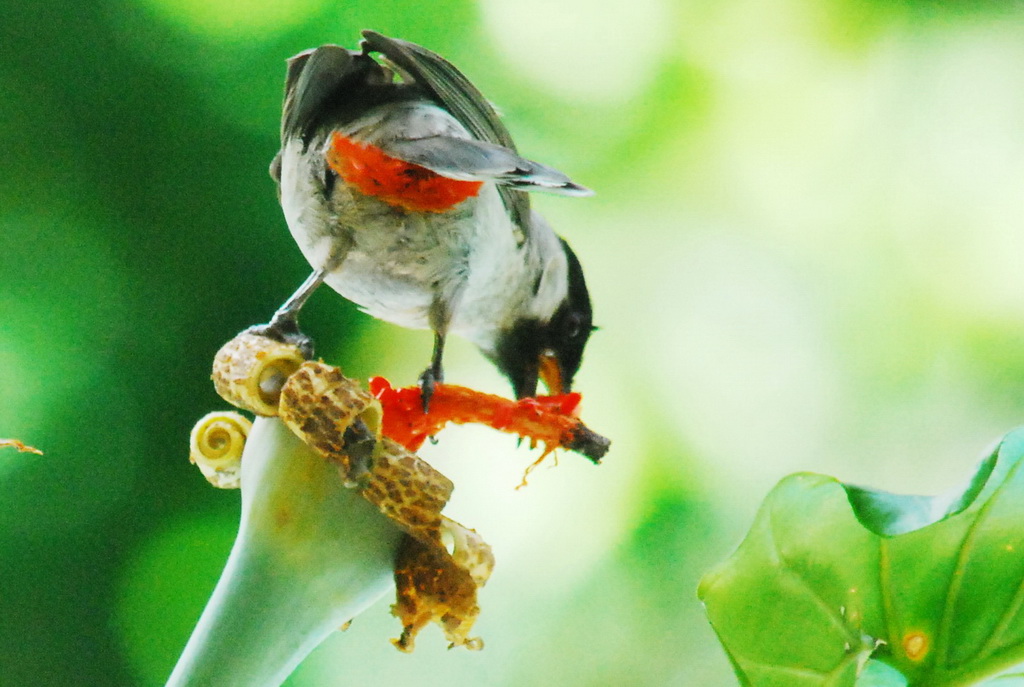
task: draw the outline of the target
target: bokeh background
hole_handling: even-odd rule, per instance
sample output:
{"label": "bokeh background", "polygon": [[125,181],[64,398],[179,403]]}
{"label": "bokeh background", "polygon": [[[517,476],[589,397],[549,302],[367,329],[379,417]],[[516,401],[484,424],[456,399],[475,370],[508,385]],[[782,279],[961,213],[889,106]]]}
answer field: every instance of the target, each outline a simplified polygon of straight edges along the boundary
{"label": "bokeh background", "polygon": [[[93,0],[85,2],[0,1],[0,434],[42,447],[43,457],[0,451],[0,685],[161,685],[218,577],[237,526],[238,494],[210,488],[186,459],[188,430],[201,414],[224,407],[209,384],[209,364],[218,346],[247,325],[264,321],[308,272],[288,234],[266,168],[275,151],[285,58],[327,41],[353,47],[363,27],[419,42],[452,59],[500,108],[525,155],[555,165],[598,192],[593,199],[534,198],[575,248],[587,271],[599,325],[578,378],[587,423],[616,441],[600,468],[570,453],[514,491],[534,453],[487,429],[451,428],[424,454],[458,484],[449,512],[493,544],[499,564],[481,599],[484,652],[446,651],[439,631],[426,629],[413,656],[399,655],[386,640],[400,631],[385,599],[315,652],[288,685],[731,685],[735,681],[694,596],[700,574],[736,547],[766,491],[784,474],[805,469],[902,492],[935,493],[963,479],[991,442],[1023,420],[1024,393],[1024,3],[1004,1],[874,0],[433,0]],[[303,314],[322,355],[358,378],[379,374],[410,384],[429,359],[430,336],[375,322],[327,290]],[[447,355],[448,379],[501,393],[505,383],[469,346],[458,342]]]}

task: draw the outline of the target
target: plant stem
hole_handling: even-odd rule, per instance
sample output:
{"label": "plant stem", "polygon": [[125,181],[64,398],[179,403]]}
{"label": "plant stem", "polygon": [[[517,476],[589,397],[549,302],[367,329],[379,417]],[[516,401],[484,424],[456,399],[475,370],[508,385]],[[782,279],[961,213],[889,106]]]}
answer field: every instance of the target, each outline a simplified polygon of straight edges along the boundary
{"label": "plant stem", "polygon": [[344,487],[338,469],[299,440],[278,418],[256,418],[243,455],[241,470],[242,512],[238,536],[217,586],[167,683],[168,687],[277,687],[328,635],[383,596],[393,585],[394,556],[402,534],[354,489]]}

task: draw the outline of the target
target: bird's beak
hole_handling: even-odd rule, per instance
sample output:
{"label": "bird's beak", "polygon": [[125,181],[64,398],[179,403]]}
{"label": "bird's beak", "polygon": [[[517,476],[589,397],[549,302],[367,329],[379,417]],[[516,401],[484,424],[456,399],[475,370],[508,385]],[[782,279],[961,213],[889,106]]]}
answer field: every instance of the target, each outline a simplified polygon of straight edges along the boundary
{"label": "bird's beak", "polygon": [[564,379],[561,364],[553,351],[548,350],[541,353],[538,362],[538,370],[539,376],[547,388],[549,395],[556,395],[568,393],[569,389],[565,388]]}

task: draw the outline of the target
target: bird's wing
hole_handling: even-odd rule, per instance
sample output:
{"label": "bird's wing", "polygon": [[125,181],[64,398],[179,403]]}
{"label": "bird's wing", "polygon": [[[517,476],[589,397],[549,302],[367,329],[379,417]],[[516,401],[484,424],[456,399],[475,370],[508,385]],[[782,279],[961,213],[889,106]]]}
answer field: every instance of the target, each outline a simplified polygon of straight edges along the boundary
{"label": "bird's wing", "polygon": [[564,174],[555,169],[521,157],[506,147],[483,141],[445,136],[430,136],[416,139],[398,139],[379,143],[381,149],[388,155],[428,169],[448,178],[469,181],[491,181],[502,187],[525,190],[539,190],[569,196],[585,196],[593,194],[590,190],[574,183]]}
{"label": "bird's wing", "polygon": [[282,145],[290,138],[300,136],[307,145],[321,119],[329,110],[328,103],[335,98],[346,80],[365,73],[367,69],[376,67],[375,63],[359,53],[333,45],[325,45],[297,54],[288,60],[281,128]]}
{"label": "bird's wing", "polygon": [[281,125],[281,147],[270,164],[269,172],[274,181],[280,184],[281,160],[283,149],[289,139],[301,138],[303,145],[307,146],[330,100],[346,77],[357,72],[356,60],[359,54],[334,45],[326,45],[299,53],[288,59]]}
{"label": "bird's wing", "polygon": [[[410,42],[389,38],[372,31],[363,31],[363,52],[378,52],[413,79],[426,93],[464,125],[477,140],[503,147],[515,154],[516,148],[511,136],[493,108],[475,86],[454,66],[436,54]],[[530,202],[528,195],[511,186],[503,185],[497,188],[515,225],[522,228],[525,234],[529,234]]]}
{"label": "bird's wing", "polygon": [[281,125],[281,148],[270,165],[270,176],[280,184],[281,155],[289,140],[301,140],[304,151],[322,127],[333,120],[355,117],[373,104],[367,100],[376,91],[368,85],[384,85],[390,81],[390,73],[365,53],[346,49],[335,45],[324,45],[300,53],[288,59]]}
{"label": "bird's wing", "polygon": [[389,38],[372,31],[362,31],[364,52],[379,52],[410,76],[441,105],[455,116],[477,139],[497,144],[515,152],[516,148],[511,136],[493,108],[475,86],[453,65],[438,55],[416,44],[401,40]]}

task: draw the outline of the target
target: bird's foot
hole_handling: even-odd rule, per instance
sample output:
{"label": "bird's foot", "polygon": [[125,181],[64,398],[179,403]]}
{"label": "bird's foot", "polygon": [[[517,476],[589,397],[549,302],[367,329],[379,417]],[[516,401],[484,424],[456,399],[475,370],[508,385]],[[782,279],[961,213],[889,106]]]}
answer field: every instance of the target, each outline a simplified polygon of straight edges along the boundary
{"label": "bird's foot", "polygon": [[428,414],[430,401],[433,396],[436,385],[443,383],[443,371],[438,367],[432,366],[425,370],[420,376],[418,381],[420,387],[423,409],[424,414]]}
{"label": "bird's foot", "polygon": [[301,331],[297,320],[299,312],[312,293],[321,285],[327,272],[323,267],[314,271],[273,315],[269,323],[248,328],[245,333],[267,337],[280,342],[297,346],[306,360],[312,359],[314,351],[312,339]]}
{"label": "bird's foot", "polygon": [[313,358],[314,349],[312,339],[298,328],[297,313],[290,311],[278,310],[268,324],[255,325],[245,330],[246,333],[262,336],[285,343],[297,346],[304,357],[308,360]]}

